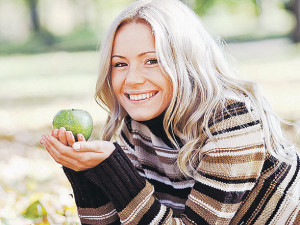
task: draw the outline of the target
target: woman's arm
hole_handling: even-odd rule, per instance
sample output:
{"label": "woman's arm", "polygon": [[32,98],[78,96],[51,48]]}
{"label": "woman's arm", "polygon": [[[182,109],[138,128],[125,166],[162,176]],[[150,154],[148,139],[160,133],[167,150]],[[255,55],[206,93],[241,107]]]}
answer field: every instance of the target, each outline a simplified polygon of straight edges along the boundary
{"label": "woman's arm", "polygon": [[[72,187],[79,217],[82,224],[120,224],[120,219],[113,205],[100,188],[88,179],[86,178],[84,169],[91,167],[100,163],[96,160],[103,160],[107,157],[97,153],[102,157],[96,157],[90,162],[81,161],[78,159],[84,159],[88,160],[92,153],[83,152],[77,152],[71,147],[75,142],[74,135],[63,128],[52,131],[52,136],[46,135],[41,139],[41,143],[45,146],[47,150],[56,161],[63,165],[63,169]],[[83,136],[79,134],[78,137],[79,144],[86,144]],[[101,146],[101,144],[92,142],[90,146]],[[93,153],[96,154],[96,149]],[[79,171],[81,169],[84,171]]]}
{"label": "woman's arm", "polygon": [[62,167],[72,187],[77,208],[79,218],[82,224],[109,224],[114,225],[120,224],[120,220],[116,210],[114,206],[103,192],[101,188],[86,178],[84,172],[78,172],[70,169],[66,167]]}

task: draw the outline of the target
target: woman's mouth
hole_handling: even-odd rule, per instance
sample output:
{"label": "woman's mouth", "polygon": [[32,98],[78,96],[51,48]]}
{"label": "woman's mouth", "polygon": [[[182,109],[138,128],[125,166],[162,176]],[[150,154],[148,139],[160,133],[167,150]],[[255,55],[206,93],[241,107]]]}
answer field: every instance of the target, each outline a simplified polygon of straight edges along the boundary
{"label": "woman's mouth", "polygon": [[137,101],[149,99],[154,96],[159,92],[157,90],[156,92],[152,92],[141,94],[127,94],[127,97],[131,100]]}

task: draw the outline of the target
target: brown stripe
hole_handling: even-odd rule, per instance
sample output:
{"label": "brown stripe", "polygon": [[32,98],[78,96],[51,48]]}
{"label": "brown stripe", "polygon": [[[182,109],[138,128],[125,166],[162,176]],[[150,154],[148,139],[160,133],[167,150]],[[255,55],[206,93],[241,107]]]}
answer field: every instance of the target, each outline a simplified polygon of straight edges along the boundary
{"label": "brown stripe", "polygon": [[249,219],[248,221],[251,223],[254,219],[258,213],[259,212],[261,211],[261,208],[263,205],[267,200],[269,196],[275,188],[278,181],[279,180],[283,177],[281,176],[285,176],[285,172],[283,171],[286,171],[288,167],[286,166],[285,165],[283,169],[282,167],[282,172],[276,175],[276,176],[272,182],[271,182],[267,192],[266,193],[263,198],[264,199],[261,199],[260,203],[256,209],[258,209],[252,215]]}
{"label": "brown stripe", "polygon": [[151,196],[147,201],[143,207],[139,208],[137,208],[140,204],[146,200],[149,195],[153,190],[153,186],[147,181],[146,180],[146,185],[134,199],[127,205],[125,209],[124,209],[119,213],[120,217],[124,224],[128,223],[126,222],[131,220],[130,224],[137,224],[144,215],[148,211],[155,200],[155,199],[152,194]]}
{"label": "brown stripe", "polygon": [[[119,219],[119,217],[112,203],[109,203],[105,205],[98,208],[83,208],[77,207],[78,213],[79,216],[82,223],[93,224],[100,224],[98,223],[104,224],[108,224],[113,222]],[[103,216],[106,214],[107,214],[107,216]],[[100,215],[102,217],[97,217]],[[89,217],[91,218],[86,218]]]}
{"label": "brown stripe", "polygon": [[[128,129],[128,128],[125,123],[124,123],[122,127],[122,130],[125,136],[131,144],[132,142],[133,144],[133,137],[129,130]],[[121,134],[120,137],[122,140]]]}
{"label": "brown stripe", "polygon": [[[258,194],[261,190],[264,184],[266,178],[275,173],[275,172],[278,168],[278,164],[277,162],[276,166],[270,168],[267,172],[268,173],[263,173],[257,183],[253,190],[251,191],[249,196],[244,200],[244,203],[237,213],[233,219],[232,224],[238,224],[238,223],[241,219],[247,212],[256,199],[256,198]],[[283,172],[282,172],[278,174],[277,175],[270,184],[269,188],[266,192],[264,196],[260,201],[259,205],[256,208],[255,213],[254,211],[252,215],[247,221],[250,225],[252,221],[259,212],[261,212],[261,208],[265,202],[268,198],[272,191],[275,187],[277,185],[275,185],[281,177],[279,176],[285,173]],[[282,168],[282,171],[286,169],[286,165],[285,168]]]}
{"label": "brown stripe", "polygon": [[167,193],[155,192],[155,197],[156,195],[157,199],[161,200],[162,199],[166,199],[173,202],[178,203],[180,203],[184,205],[186,201],[186,199],[178,198],[180,197],[174,196],[172,195]]}
{"label": "brown stripe", "polygon": [[[213,124],[210,128],[211,131],[216,131],[226,129],[237,126],[254,121],[259,119],[257,116],[253,117],[251,112],[251,114],[250,115],[249,111],[248,113],[239,115],[231,115],[231,117],[224,119],[221,117],[217,117],[216,119],[217,123]],[[224,115],[225,118],[228,114]],[[223,120],[220,120],[221,119]],[[248,130],[248,127],[247,128]]]}
{"label": "brown stripe", "polygon": [[[196,213],[201,217],[205,219],[208,223],[212,225],[217,224],[214,222],[218,221],[220,225],[221,224],[228,224],[230,221],[230,217],[229,219],[223,218],[221,218],[211,212],[210,211],[195,203],[190,200],[188,200],[186,205],[188,206]],[[195,222],[197,222],[196,220]]]}
{"label": "brown stripe", "polygon": [[[235,164],[225,164],[221,163],[215,164],[202,162],[201,164],[201,168],[199,168],[198,171],[215,176],[224,178],[228,179],[229,176],[232,179],[234,179],[233,175],[238,179],[246,178],[244,179],[252,178],[256,178],[260,175],[263,162],[264,161],[254,161],[254,162]],[[203,169],[202,168],[205,168],[205,170]],[[234,175],[233,173],[234,170]]]}
{"label": "brown stripe", "polygon": [[[183,221],[185,225],[197,225],[197,223],[189,218],[189,217],[184,214],[183,214],[181,218],[182,218],[182,222]],[[171,224],[174,225],[176,225],[176,223]]]}
{"label": "brown stripe", "polygon": [[246,150],[249,150],[259,148],[264,148],[264,143],[259,143],[261,144],[255,144],[244,146],[239,146],[231,147],[227,146],[229,147],[219,148],[212,149],[211,148],[210,153],[229,153],[229,154],[233,152],[242,152]]}
{"label": "brown stripe", "polygon": [[293,221],[293,225],[299,225],[300,223],[300,211],[299,211],[294,222]]}
{"label": "brown stripe", "polygon": [[[141,148],[146,151],[148,155],[149,153],[149,157],[152,157],[155,159],[159,158],[160,163],[166,164],[169,165],[174,165],[176,162],[176,157],[174,157],[171,158],[159,155],[157,155],[161,152],[167,153],[170,154],[174,154],[174,156],[176,156],[177,153],[178,155],[178,151],[170,152],[166,151],[162,151],[161,148],[157,148],[154,146],[150,146],[142,141],[139,142]],[[152,160],[149,158],[148,160],[151,164],[152,162]]]}
{"label": "brown stripe", "polygon": [[[280,199],[281,198],[283,193],[280,191],[275,192],[277,193],[272,194],[272,196],[270,200],[269,199],[267,206],[266,204],[266,209],[271,209],[269,210],[264,210],[259,212],[262,212],[259,216],[256,223],[257,225],[264,224],[268,224],[266,223],[272,214],[273,212],[273,210],[278,203]],[[279,223],[274,223],[277,224]],[[279,216],[280,218],[280,215]],[[277,217],[278,219],[278,216]]]}
{"label": "brown stripe", "polygon": [[[253,153],[249,152],[248,154],[242,155],[228,155],[230,156],[224,155],[220,156],[216,155],[217,156],[206,155],[202,160],[208,163],[223,163],[234,164],[245,163],[253,161],[263,161],[265,158],[265,153],[263,152],[257,152]],[[253,146],[252,148],[248,147],[243,150],[255,149],[260,147],[263,145],[259,145],[257,146]],[[226,155],[226,152],[219,152],[221,153],[225,153]]]}
{"label": "brown stripe", "polygon": [[205,195],[206,194],[201,193],[194,189],[193,189],[191,193],[191,196],[195,197],[195,198],[200,200],[201,201],[206,203],[211,206],[215,209],[219,211],[224,211],[228,213],[232,213],[236,211],[238,208],[240,204],[241,203],[231,204],[225,204],[218,201],[210,197]]}
{"label": "brown stripe", "polygon": [[[226,134],[227,135],[223,135],[225,134],[224,132],[221,136],[219,134],[218,139],[219,140],[228,140],[228,138],[232,138],[241,136],[245,136],[245,132],[234,133],[232,132],[230,133],[226,133]],[[262,133],[262,128],[260,126],[257,126],[253,127],[248,127],[247,130],[247,134],[256,133]]]}
{"label": "brown stripe", "polygon": [[176,221],[175,223],[174,223],[173,214],[173,213],[172,209],[171,209],[168,214],[164,220],[165,221],[161,221],[162,223],[160,224],[166,224],[166,225],[170,224],[176,224],[177,225]]}
{"label": "brown stripe", "polygon": [[[179,218],[181,219],[177,218],[172,218],[172,223],[170,223],[169,224],[176,225],[187,225],[190,223],[183,223],[183,219]],[[165,224],[168,224],[169,223],[167,223]],[[167,222],[169,221],[165,221]]]}
{"label": "brown stripe", "polygon": [[[151,137],[147,136],[148,135],[143,134],[143,130],[137,129],[135,129],[133,130],[131,135],[137,135],[141,137],[141,139],[146,141],[147,142],[151,142]],[[148,132],[150,131],[146,131],[146,133],[150,134],[151,132],[152,131]]]}

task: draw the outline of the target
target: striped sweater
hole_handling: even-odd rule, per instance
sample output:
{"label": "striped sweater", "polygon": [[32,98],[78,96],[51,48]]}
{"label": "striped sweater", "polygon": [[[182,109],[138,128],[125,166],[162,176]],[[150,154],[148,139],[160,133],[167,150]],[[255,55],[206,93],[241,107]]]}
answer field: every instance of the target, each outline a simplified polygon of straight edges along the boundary
{"label": "striped sweater", "polygon": [[200,149],[201,159],[196,167],[197,171],[193,178],[184,176],[180,171],[176,163],[178,152],[170,143],[162,129],[161,122],[157,119],[148,123],[137,122],[127,117],[124,122],[118,143],[114,143],[116,149],[107,159],[97,166],[86,171],[78,172],[63,168],[72,186],[79,215],[82,224],[229,224],[260,224],[300,224],[300,167],[300,159],[295,152],[289,163],[283,162],[266,152],[262,128],[259,118],[254,112],[250,113],[244,101],[228,101],[227,106],[216,115],[215,122],[210,124],[210,129],[214,137],[208,139]]}

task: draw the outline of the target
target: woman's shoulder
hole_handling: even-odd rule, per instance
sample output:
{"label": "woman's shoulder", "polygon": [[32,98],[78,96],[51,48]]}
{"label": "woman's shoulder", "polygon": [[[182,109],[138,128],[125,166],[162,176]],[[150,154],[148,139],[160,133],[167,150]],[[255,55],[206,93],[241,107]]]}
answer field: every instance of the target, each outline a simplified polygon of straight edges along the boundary
{"label": "woman's shoulder", "polygon": [[208,122],[208,126],[212,134],[218,133],[222,131],[227,131],[227,132],[255,126],[256,125],[261,126],[261,119],[258,108],[254,102],[252,101],[250,97],[242,94],[238,94],[233,92],[228,92],[225,96],[223,100],[216,108],[213,113]]}

